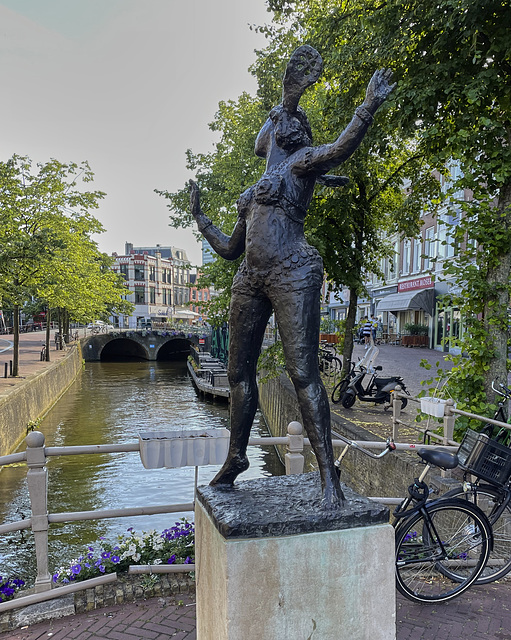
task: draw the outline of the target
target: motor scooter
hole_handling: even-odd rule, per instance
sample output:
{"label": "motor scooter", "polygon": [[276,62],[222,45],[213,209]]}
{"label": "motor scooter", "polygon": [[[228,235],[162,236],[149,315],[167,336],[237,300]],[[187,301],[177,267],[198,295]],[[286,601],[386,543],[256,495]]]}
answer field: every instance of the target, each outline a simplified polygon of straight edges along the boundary
{"label": "motor scooter", "polygon": [[[354,374],[347,387],[341,400],[342,407],[351,408],[357,398],[361,401],[384,405],[385,410],[389,409],[391,397],[390,393],[399,385],[403,391],[410,395],[401,376],[378,377],[377,372],[382,371],[382,366],[371,367],[367,367],[359,363],[357,370]],[[407,404],[407,398],[401,398],[401,409],[405,408]],[[373,355],[372,360],[374,361],[376,355]]]}

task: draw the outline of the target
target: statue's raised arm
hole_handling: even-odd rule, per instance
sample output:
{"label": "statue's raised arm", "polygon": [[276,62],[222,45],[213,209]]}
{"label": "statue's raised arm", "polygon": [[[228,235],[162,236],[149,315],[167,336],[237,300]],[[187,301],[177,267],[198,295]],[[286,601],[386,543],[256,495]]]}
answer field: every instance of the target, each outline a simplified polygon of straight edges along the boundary
{"label": "statue's raised arm", "polygon": [[392,70],[382,69],[374,73],[368,85],[365,98],[363,104],[356,108],[355,113],[351,121],[334,143],[323,145],[305,150],[298,154],[294,169],[299,176],[312,172],[317,173],[325,173],[342,163],[353,154],[359,145],[373,120],[373,116],[394,89],[397,83],[391,84]]}
{"label": "statue's raised arm", "polygon": [[245,238],[246,228],[245,219],[242,214],[242,210],[238,207],[239,215],[236,225],[231,236],[228,236],[218,229],[212,222],[203,212],[200,205],[200,194],[198,186],[194,181],[190,180],[189,184],[190,192],[190,209],[200,231],[208,241],[216,253],[225,259],[229,260],[233,260],[239,257],[245,249]]}

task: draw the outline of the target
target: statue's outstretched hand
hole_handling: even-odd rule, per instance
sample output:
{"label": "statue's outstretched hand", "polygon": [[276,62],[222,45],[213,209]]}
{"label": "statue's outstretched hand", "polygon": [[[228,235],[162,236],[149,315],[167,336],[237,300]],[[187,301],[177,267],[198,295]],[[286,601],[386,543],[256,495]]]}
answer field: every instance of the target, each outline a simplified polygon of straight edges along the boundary
{"label": "statue's outstretched hand", "polygon": [[372,107],[376,110],[386,99],[394,89],[397,83],[390,84],[393,74],[390,69],[380,69],[374,73],[367,87],[365,104]]}
{"label": "statue's outstretched hand", "polygon": [[196,183],[192,180],[189,181],[190,199],[190,209],[193,216],[196,220],[202,214],[200,206],[200,196],[199,189]]}

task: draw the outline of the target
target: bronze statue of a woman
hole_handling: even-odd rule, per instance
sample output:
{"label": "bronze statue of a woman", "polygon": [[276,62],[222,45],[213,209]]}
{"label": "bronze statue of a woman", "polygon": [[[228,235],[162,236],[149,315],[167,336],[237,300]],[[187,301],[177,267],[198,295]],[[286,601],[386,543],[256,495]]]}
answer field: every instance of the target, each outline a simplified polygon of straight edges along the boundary
{"label": "bronze statue of a woman", "polygon": [[344,497],[335,471],[331,432],[329,399],[319,374],[318,355],[320,320],[320,293],[323,275],[322,260],[316,249],[308,244],[304,235],[304,221],[316,181],[327,182],[331,177],[322,175],[345,161],[359,146],[378,108],[395,87],[389,84],[392,73],[386,69],[375,72],[367,88],[364,103],[356,109],[351,121],[334,143],[312,147],[312,135],[307,116],[298,103],[305,89],[317,81],[322,70],[322,59],[318,52],[307,44],[295,50],[289,61],[283,83],[283,101],[271,111],[256,140],[255,154],[266,159],[266,170],[258,182],[243,193],[237,202],[238,220],[231,236],[223,234],[200,209],[198,186],[191,181],[191,210],[199,229],[215,251],[225,259],[236,259],[245,251],[245,257],[233,282],[229,319],[230,332],[228,366],[230,390],[230,444],[227,460],[210,484],[232,484],[235,478],[249,467],[246,450],[258,401],[256,367],[267,323],[273,309],[282,341],[287,371],[295,387],[305,429],[317,458],[323,491],[322,506],[329,507],[340,505]]}

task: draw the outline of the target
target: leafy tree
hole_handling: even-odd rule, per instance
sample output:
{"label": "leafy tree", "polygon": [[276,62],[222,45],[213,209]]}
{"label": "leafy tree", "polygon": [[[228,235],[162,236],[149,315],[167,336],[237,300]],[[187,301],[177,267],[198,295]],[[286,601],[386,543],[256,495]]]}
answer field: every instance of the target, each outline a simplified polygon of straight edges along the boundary
{"label": "leafy tree", "polygon": [[0,267],[2,299],[12,304],[14,309],[14,342],[13,375],[18,375],[19,361],[19,336],[20,308],[34,296],[44,300],[48,305],[66,308],[78,320],[105,310],[105,304],[126,304],[121,298],[125,291],[117,276],[107,269],[107,257],[100,253],[90,236],[103,230],[100,224],[90,213],[105,194],[98,191],[81,191],[77,181],[86,184],[94,179],[87,162],[80,165],[74,163],[64,164],[53,159],[44,164],[39,164],[34,172],[30,158],[15,155],[9,161],[0,163]]}
{"label": "leafy tree", "polygon": [[470,202],[453,200],[453,207],[463,210],[461,221],[451,232],[458,251],[458,257],[445,266],[446,274],[455,278],[460,286],[460,294],[451,296],[449,302],[460,307],[464,314],[466,326],[465,336],[459,345],[469,358],[458,358],[450,379],[451,392],[473,410],[482,411],[486,400],[493,400],[492,380],[507,381],[508,363],[509,303],[511,267],[511,45],[511,5],[499,0],[443,0],[437,1],[400,0],[384,4],[357,3],[366,38],[358,38],[357,48],[359,52],[377,48],[384,62],[394,65],[399,82],[395,97],[397,121],[403,131],[417,133],[419,147],[428,158],[432,167],[442,168],[455,161],[461,169],[460,177],[452,186],[451,195],[459,189],[469,189],[472,194]]}

